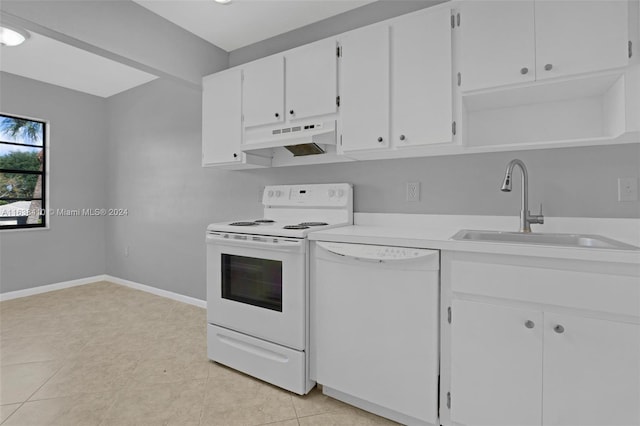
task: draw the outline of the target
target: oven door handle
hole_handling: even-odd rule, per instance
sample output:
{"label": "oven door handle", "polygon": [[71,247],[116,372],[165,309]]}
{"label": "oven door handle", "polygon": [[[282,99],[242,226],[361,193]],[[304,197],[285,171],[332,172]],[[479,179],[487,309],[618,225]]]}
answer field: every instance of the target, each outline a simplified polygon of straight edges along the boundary
{"label": "oven door handle", "polygon": [[296,248],[300,249],[304,248],[305,239],[294,239],[273,237],[246,235],[230,234],[213,232],[209,231],[206,237],[207,243],[217,243],[241,247],[254,247],[267,248],[273,250],[292,250]]}

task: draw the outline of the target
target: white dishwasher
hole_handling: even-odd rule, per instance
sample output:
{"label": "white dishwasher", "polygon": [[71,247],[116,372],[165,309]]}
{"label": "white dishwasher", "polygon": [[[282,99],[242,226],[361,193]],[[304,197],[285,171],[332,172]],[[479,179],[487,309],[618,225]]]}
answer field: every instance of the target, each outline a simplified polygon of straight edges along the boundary
{"label": "white dishwasher", "polygon": [[317,382],[323,385],[323,392],[332,397],[405,424],[416,425],[438,425],[439,325],[439,250],[317,241],[312,248],[311,283],[312,336],[311,347]]}

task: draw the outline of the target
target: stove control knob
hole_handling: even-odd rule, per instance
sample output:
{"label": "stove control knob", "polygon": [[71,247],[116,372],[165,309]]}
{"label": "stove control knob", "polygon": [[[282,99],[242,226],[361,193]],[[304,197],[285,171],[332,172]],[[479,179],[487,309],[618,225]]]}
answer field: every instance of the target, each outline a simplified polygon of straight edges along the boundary
{"label": "stove control knob", "polygon": [[274,191],[270,190],[269,190],[267,195],[268,195],[269,198],[273,197],[274,193]]}
{"label": "stove control knob", "polygon": [[279,197],[283,194],[282,193],[280,190],[276,190],[275,192],[275,196],[278,197]]}
{"label": "stove control knob", "polygon": [[340,198],[344,196],[344,190],[340,189],[337,192],[337,196]]}
{"label": "stove control knob", "polygon": [[328,191],[328,195],[331,199],[332,198],[335,196],[335,190],[333,189],[329,189]]}

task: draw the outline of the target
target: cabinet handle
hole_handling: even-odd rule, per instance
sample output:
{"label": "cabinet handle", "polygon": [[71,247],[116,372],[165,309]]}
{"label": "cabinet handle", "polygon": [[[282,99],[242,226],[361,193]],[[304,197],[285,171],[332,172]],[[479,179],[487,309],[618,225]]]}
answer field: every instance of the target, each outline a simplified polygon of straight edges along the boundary
{"label": "cabinet handle", "polygon": [[236,158],[238,157],[237,153],[233,153],[233,157]]}
{"label": "cabinet handle", "polygon": [[527,320],[524,325],[525,325],[525,327],[529,329],[533,329],[535,327],[535,323],[533,321],[529,320]]}
{"label": "cabinet handle", "polygon": [[553,66],[552,64],[546,64],[544,67],[545,70],[548,71],[552,70]]}
{"label": "cabinet handle", "polygon": [[294,115],[294,110],[290,110],[289,113],[292,115]]}
{"label": "cabinet handle", "polygon": [[563,326],[558,324],[554,327],[554,331],[559,334],[562,334],[564,331],[565,330]]}
{"label": "cabinet handle", "polygon": [[279,118],[279,113],[275,113],[275,117],[278,118]]}
{"label": "cabinet handle", "polygon": [[524,75],[528,74],[529,71],[527,67],[523,67],[520,71],[522,75]]}
{"label": "cabinet handle", "polygon": [[402,141],[404,141],[406,139],[405,135],[400,135],[399,139]]}
{"label": "cabinet handle", "polygon": [[380,143],[384,142],[383,141],[383,138],[382,137],[378,137],[377,141]]}

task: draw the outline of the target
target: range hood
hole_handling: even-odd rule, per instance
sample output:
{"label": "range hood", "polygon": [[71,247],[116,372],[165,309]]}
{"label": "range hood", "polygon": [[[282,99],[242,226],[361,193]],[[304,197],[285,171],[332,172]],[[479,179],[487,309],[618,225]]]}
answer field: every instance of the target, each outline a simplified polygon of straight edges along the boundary
{"label": "range hood", "polygon": [[323,154],[326,150],[322,145],[336,145],[336,120],[324,121],[315,120],[293,124],[291,123],[283,123],[279,125],[266,127],[262,126],[258,128],[249,128],[245,129],[242,151],[249,151],[270,148],[282,147],[287,149],[295,156],[299,156]]}

